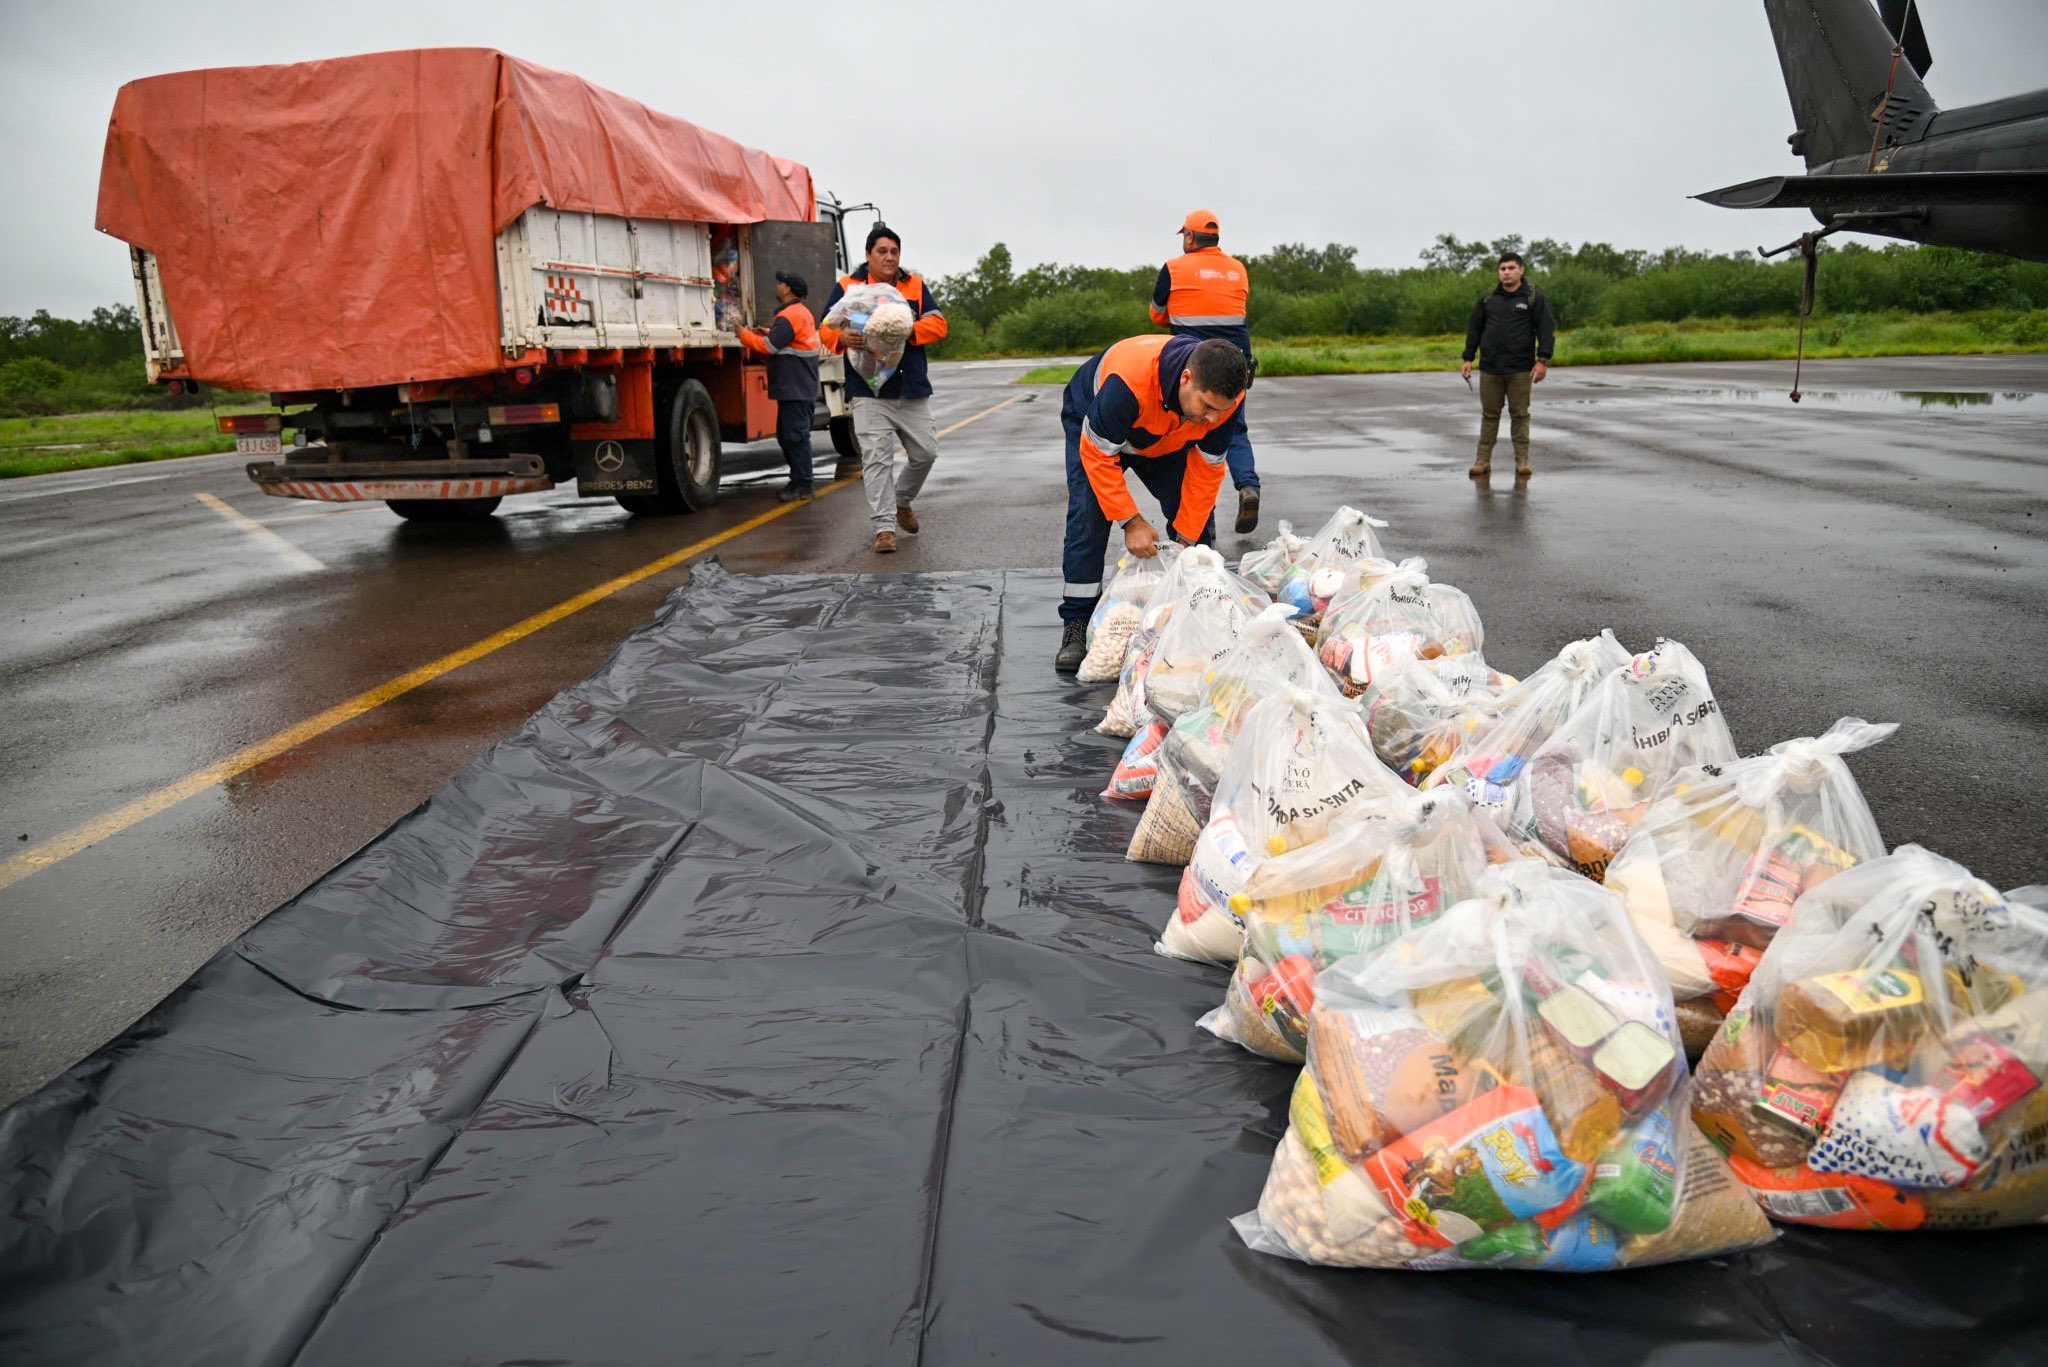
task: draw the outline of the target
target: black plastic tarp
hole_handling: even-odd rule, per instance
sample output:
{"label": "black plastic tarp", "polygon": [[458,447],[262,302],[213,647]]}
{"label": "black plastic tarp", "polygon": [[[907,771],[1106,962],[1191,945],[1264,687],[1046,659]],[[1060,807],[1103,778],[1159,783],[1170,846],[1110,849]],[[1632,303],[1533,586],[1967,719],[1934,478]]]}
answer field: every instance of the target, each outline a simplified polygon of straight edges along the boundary
{"label": "black plastic tarp", "polygon": [[127,1035],[0,1117],[0,1353],[32,1363],[1067,1363],[2040,1361],[2048,1357],[2048,1232],[1891,1236],[1799,1231],[1737,1258],[1603,1275],[1369,1273],[1314,1269],[1246,1251],[1226,1222],[1256,1203],[1294,1073],[1202,1035],[1194,1021],[1220,997],[1222,972],[1153,955],[1178,872],[1122,858],[1135,815],[1098,797],[1118,744],[1088,732],[1106,697],[1053,674],[1055,578],[1040,574],[740,578],[709,566],[610,659],[391,830],[233,944]]}

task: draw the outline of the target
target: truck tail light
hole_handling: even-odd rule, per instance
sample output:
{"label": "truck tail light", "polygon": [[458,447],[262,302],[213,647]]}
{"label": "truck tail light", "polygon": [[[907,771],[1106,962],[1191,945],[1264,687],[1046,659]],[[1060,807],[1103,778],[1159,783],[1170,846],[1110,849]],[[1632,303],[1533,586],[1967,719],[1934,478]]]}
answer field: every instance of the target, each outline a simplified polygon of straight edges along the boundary
{"label": "truck tail light", "polygon": [[550,403],[497,406],[488,408],[488,423],[494,427],[554,423],[560,420],[559,405]]}
{"label": "truck tail light", "polygon": [[530,385],[535,377],[532,369],[528,367],[519,367],[513,372],[515,381],[522,386]]}
{"label": "truck tail light", "polygon": [[221,434],[236,435],[263,433],[276,433],[281,431],[281,415],[272,413],[220,416],[217,420],[218,429]]}

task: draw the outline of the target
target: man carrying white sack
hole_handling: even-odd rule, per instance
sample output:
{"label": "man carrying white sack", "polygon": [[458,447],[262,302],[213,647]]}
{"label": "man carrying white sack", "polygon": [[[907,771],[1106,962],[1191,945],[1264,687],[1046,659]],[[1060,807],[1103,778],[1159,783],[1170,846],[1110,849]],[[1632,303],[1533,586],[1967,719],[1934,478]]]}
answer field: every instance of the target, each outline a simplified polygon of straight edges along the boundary
{"label": "man carrying white sack", "polygon": [[1174,539],[1186,545],[1213,541],[1212,519],[1230,444],[1243,427],[1241,408],[1248,375],[1245,353],[1226,340],[1149,335],[1118,342],[1081,365],[1063,396],[1068,496],[1060,617],[1065,625],[1054,665],[1059,673],[1076,673],[1086,655],[1086,625],[1102,590],[1102,573],[1112,523],[1122,526],[1127,551],[1141,558],[1156,556],[1159,532],[1140,513],[1124,476],[1132,470],[1157,500]]}

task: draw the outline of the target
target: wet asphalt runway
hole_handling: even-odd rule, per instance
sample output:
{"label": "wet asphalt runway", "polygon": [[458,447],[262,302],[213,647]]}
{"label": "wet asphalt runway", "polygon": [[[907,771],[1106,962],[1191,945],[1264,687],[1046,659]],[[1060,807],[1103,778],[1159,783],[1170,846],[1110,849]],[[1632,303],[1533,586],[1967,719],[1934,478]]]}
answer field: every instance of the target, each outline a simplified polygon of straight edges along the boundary
{"label": "wet asphalt runway", "polygon": [[[2040,765],[2048,750],[2048,356],[1824,362],[1808,365],[1805,404],[1788,403],[1789,363],[1558,370],[1535,392],[1535,482],[1514,491],[1505,431],[1490,491],[1465,480],[1477,407],[1455,374],[1263,380],[1250,415],[1267,489],[1265,535],[1282,516],[1308,530],[1346,500],[1390,521],[1384,542],[1470,592],[1485,618],[1489,659],[1524,673],[1569,639],[1610,625],[1635,649],[1665,634],[1698,652],[1745,752],[1852,715],[1903,723],[1894,740],[1852,760],[1888,841],[1926,843],[2002,886],[2048,880]],[[264,498],[225,455],[0,483],[0,859],[32,848],[367,690],[774,507],[775,478],[733,482],[713,513],[649,522],[566,490],[508,501],[487,528],[429,528],[401,523],[380,506],[314,505]],[[0,1104],[59,1072],[140,1015],[226,942],[417,804],[554,693],[587,673],[688,574],[680,567],[647,578],[0,890]],[[746,573],[909,571],[1056,565],[1065,498],[1055,389],[1017,389],[1018,362],[938,366],[940,427],[1013,401],[950,436],[919,508],[926,528],[891,559],[871,556],[859,488],[848,486],[719,547],[727,567]],[[266,541],[199,497],[264,523]]]}

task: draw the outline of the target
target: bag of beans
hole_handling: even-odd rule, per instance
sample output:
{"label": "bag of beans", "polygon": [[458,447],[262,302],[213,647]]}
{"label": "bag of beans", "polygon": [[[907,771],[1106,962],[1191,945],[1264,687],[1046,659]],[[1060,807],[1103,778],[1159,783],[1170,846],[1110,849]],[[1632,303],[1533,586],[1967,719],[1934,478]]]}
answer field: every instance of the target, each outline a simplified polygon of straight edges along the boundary
{"label": "bag of beans", "polygon": [[1685,1066],[1661,973],[1615,896],[1577,875],[1527,859],[1486,871],[1475,895],[1378,951],[1338,962],[1318,975],[1306,1029],[1307,1058],[1259,1208],[1234,1223],[1253,1249],[1330,1265],[1441,1270],[1488,1268],[1596,1271],[1726,1253],[1768,1242],[1772,1231],[1754,1208],[1745,1207],[1713,1148],[1697,1140],[1687,1117]]}
{"label": "bag of beans", "polygon": [[1821,736],[1781,742],[1767,754],[1679,772],[1608,869],[1605,883],[1621,895],[1640,931],[1663,963],[1679,1004],[1682,1035],[1693,1058],[1705,1048],[1777,930],[1787,922],[1797,897],[1843,871],[1885,853],[1874,819],[1842,756],[1883,741],[1897,727],[1844,717]]}
{"label": "bag of beans", "polygon": [[1735,1176],[1774,1220],[1849,1229],[1973,1229],[2048,1221],[2048,939],[2048,916],[2033,889],[2002,895],[1963,867],[1917,846],[1905,845],[1832,876],[1800,895],[1701,1061],[1691,1107],[1698,1125],[1727,1152]]}

